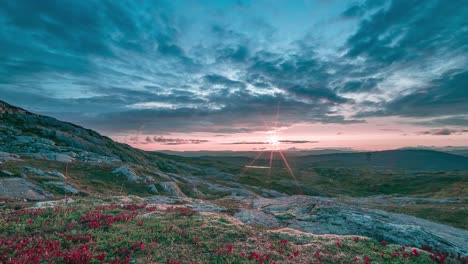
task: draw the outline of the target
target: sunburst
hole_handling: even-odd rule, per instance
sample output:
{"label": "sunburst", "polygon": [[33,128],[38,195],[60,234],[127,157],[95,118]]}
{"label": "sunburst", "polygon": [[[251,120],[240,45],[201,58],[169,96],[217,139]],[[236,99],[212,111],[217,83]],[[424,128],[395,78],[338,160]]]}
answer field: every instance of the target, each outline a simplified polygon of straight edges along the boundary
{"label": "sunburst", "polygon": [[[298,186],[297,179],[288,161],[281,148],[281,143],[282,141],[279,134],[278,124],[279,114],[279,108],[278,106],[274,124],[273,128],[268,130],[266,133],[267,135],[265,143],[270,147],[257,153],[255,157],[249,164],[245,166],[241,173],[241,176],[245,174],[248,169],[268,169],[268,177],[270,181],[273,168],[273,161],[275,154],[279,155],[283,162],[291,177],[292,177]],[[256,166],[255,163],[263,154],[268,153],[269,151],[269,166]],[[265,126],[268,125],[264,119]]]}

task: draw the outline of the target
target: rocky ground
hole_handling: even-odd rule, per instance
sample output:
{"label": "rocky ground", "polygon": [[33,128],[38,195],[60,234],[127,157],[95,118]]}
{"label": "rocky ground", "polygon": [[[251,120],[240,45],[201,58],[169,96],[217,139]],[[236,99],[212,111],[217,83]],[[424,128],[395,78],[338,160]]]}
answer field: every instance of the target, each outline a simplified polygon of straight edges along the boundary
{"label": "rocky ground", "polygon": [[[313,214],[320,217],[320,207],[323,203],[336,206],[335,202],[320,198],[299,196],[271,199],[253,199],[242,197],[231,197],[211,202],[196,199],[156,196],[142,198],[135,196],[120,196],[101,199],[71,199],[36,203],[34,207],[18,210],[6,210],[0,213],[0,263],[206,263],[411,263],[463,263],[464,259],[456,254],[430,253],[431,248],[427,245],[419,248],[384,240],[378,240],[360,235],[323,235],[300,231],[292,222],[309,221],[301,218],[309,217]],[[434,240],[437,235],[447,235],[441,231],[435,235],[425,234],[425,238]],[[323,228],[331,227],[333,223],[323,224]],[[400,226],[404,223],[393,223]]]}

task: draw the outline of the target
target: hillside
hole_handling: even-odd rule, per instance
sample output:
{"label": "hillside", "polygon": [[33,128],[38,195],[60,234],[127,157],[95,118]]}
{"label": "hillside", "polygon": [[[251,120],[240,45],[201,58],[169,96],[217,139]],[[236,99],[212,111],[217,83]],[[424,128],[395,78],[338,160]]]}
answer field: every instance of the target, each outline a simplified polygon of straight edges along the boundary
{"label": "hillside", "polygon": [[99,162],[103,163],[110,162],[125,162],[144,163],[148,161],[148,155],[142,151],[134,149],[127,145],[115,142],[109,138],[101,135],[94,131],[66,122],[60,121],[54,118],[46,116],[38,115],[0,101],[0,151],[12,153],[35,158],[62,161],[75,161],[73,160]]}

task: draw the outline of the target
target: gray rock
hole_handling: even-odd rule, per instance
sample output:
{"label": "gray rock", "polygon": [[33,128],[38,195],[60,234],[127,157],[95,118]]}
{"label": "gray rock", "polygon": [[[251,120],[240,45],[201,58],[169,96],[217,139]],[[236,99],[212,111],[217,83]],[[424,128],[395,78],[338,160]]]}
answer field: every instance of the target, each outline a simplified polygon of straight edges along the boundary
{"label": "gray rock", "polygon": [[47,174],[51,176],[63,179],[67,178],[62,174],[62,173],[54,171],[48,171]]}
{"label": "gray rock", "polygon": [[190,203],[190,208],[191,206],[193,210],[200,212],[223,212],[228,210],[225,208],[209,202],[200,200],[192,200]]}
{"label": "gray rock", "polygon": [[80,192],[70,185],[64,182],[54,181],[47,181],[46,184],[55,186],[61,189],[66,193],[72,194],[76,194],[80,193]]}
{"label": "gray rock", "polygon": [[198,212],[222,212],[227,211],[227,209],[207,201],[201,200],[197,200],[186,197],[178,197],[156,196],[147,197],[143,198],[145,202],[153,204],[175,204],[182,205]]}
{"label": "gray rock", "polygon": [[276,218],[276,217],[270,214],[266,214],[266,213],[260,210],[250,209],[245,209],[247,210],[242,210],[234,215],[234,219],[235,218],[247,224],[265,227],[272,228],[276,228],[281,226],[281,224]]}
{"label": "gray rock", "polygon": [[71,198],[68,198],[64,199],[52,201],[39,202],[35,203],[34,207],[38,208],[55,207],[61,205],[69,204],[75,201]]}
{"label": "gray rock", "polygon": [[45,153],[47,154],[42,154],[43,157],[49,160],[59,161],[60,162],[72,162],[76,159],[66,154],[60,153]]}
{"label": "gray rock", "polygon": [[154,178],[150,176],[146,176],[145,175],[144,180],[146,183],[151,183],[155,182]]}
{"label": "gray rock", "polygon": [[148,187],[150,191],[151,192],[156,194],[159,193],[155,185],[156,184],[150,184],[152,185],[148,185]]}
{"label": "gray rock", "polygon": [[35,175],[41,176],[45,176],[46,174],[46,172],[40,169],[38,169],[26,166],[22,166],[21,168],[20,166],[20,169]]}
{"label": "gray rock", "polygon": [[43,189],[43,188],[21,178],[8,178],[6,179],[0,179],[0,196],[5,196],[10,197],[16,199],[34,201],[46,200],[51,198],[54,196]]}
{"label": "gray rock", "polygon": [[145,202],[156,204],[177,204],[182,203],[185,201],[179,198],[163,196],[149,196],[151,197],[147,197],[143,198]]}
{"label": "gray rock", "polygon": [[[282,215],[287,214],[293,216],[282,222],[291,228],[315,234],[361,235],[371,237],[378,240],[384,240],[403,245],[419,247],[423,245],[428,245],[437,250],[456,253],[464,255],[468,254],[468,231],[463,230],[402,214],[389,213],[384,211],[362,208],[343,203],[333,198],[302,196],[291,196],[273,199],[261,198],[257,199],[249,198],[253,207],[267,214]],[[254,219],[263,221],[261,216],[247,214],[237,219],[249,223],[255,223]],[[270,226],[270,220],[266,217],[263,225],[271,227],[278,226],[274,222]],[[244,202],[249,200],[244,198]]]}
{"label": "gray rock", "polygon": [[28,144],[37,142],[37,138],[30,136],[16,136],[15,142],[13,143],[18,144]]}
{"label": "gray rock", "polygon": [[55,171],[44,171],[40,169],[30,167],[26,166],[21,166],[20,169],[29,173],[39,176],[50,176],[58,178],[65,179],[65,177],[62,173]]}
{"label": "gray rock", "polygon": [[127,166],[123,166],[113,170],[112,173],[117,175],[125,177],[127,180],[127,181],[135,183],[140,181],[140,177],[136,175],[136,174],[133,170]]}
{"label": "gray rock", "polygon": [[160,186],[164,192],[168,193],[170,195],[180,197],[187,197],[181,190],[178,185],[174,182],[161,182],[163,183],[158,183],[158,186]]}
{"label": "gray rock", "polygon": [[8,176],[13,176],[14,174],[7,170],[0,170],[0,173]]}
{"label": "gray rock", "polygon": [[206,198],[206,195],[202,192],[196,187],[193,187],[192,190],[193,197],[194,196],[198,198]]}
{"label": "gray rock", "polygon": [[4,152],[0,151],[0,162],[17,161],[22,161],[18,155],[12,153]]}

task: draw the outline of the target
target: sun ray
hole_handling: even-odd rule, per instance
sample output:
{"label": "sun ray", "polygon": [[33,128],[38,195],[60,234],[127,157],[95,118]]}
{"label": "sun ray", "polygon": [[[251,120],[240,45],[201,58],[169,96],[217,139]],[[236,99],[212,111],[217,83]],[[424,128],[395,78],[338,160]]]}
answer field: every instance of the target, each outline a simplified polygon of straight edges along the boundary
{"label": "sun ray", "polygon": [[252,161],[249,165],[245,166],[240,175],[241,176],[242,176],[247,172],[248,168],[250,168],[255,162],[264,152],[265,151],[260,151],[257,155]]}
{"label": "sun ray", "polygon": [[268,175],[270,181],[272,168],[272,163],[274,151],[272,149],[270,152],[269,166]]}
{"label": "sun ray", "polygon": [[293,178],[296,184],[296,185],[301,192],[302,192],[302,191],[299,184],[298,183],[297,179],[292,170],[286,158],[281,150],[279,151],[278,151],[286,167],[290,174]]}
{"label": "sun ray", "polygon": [[[279,105],[278,103],[276,114],[274,117],[274,127],[270,128],[266,127],[268,136],[265,142],[270,145],[270,148],[262,151],[247,165],[246,165],[239,176],[243,176],[249,168],[262,169],[268,169],[268,182],[271,182],[271,177],[273,169],[273,159],[276,151],[280,156],[284,163],[284,165],[291,176],[295,182],[298,189],[302,193],[301,188],[293,171],[290,165],[281,149],[280,144],[281,146],[281,141],[278,135],[279,109]],[[264,166],[254,166],[254,164],[261,156],[265,152],[269,150],[270,151],[269,160],[268,159],[269,165],[268,167]],[[260,114],[262,120],[267,127],[266,121],[263,116]]]}

